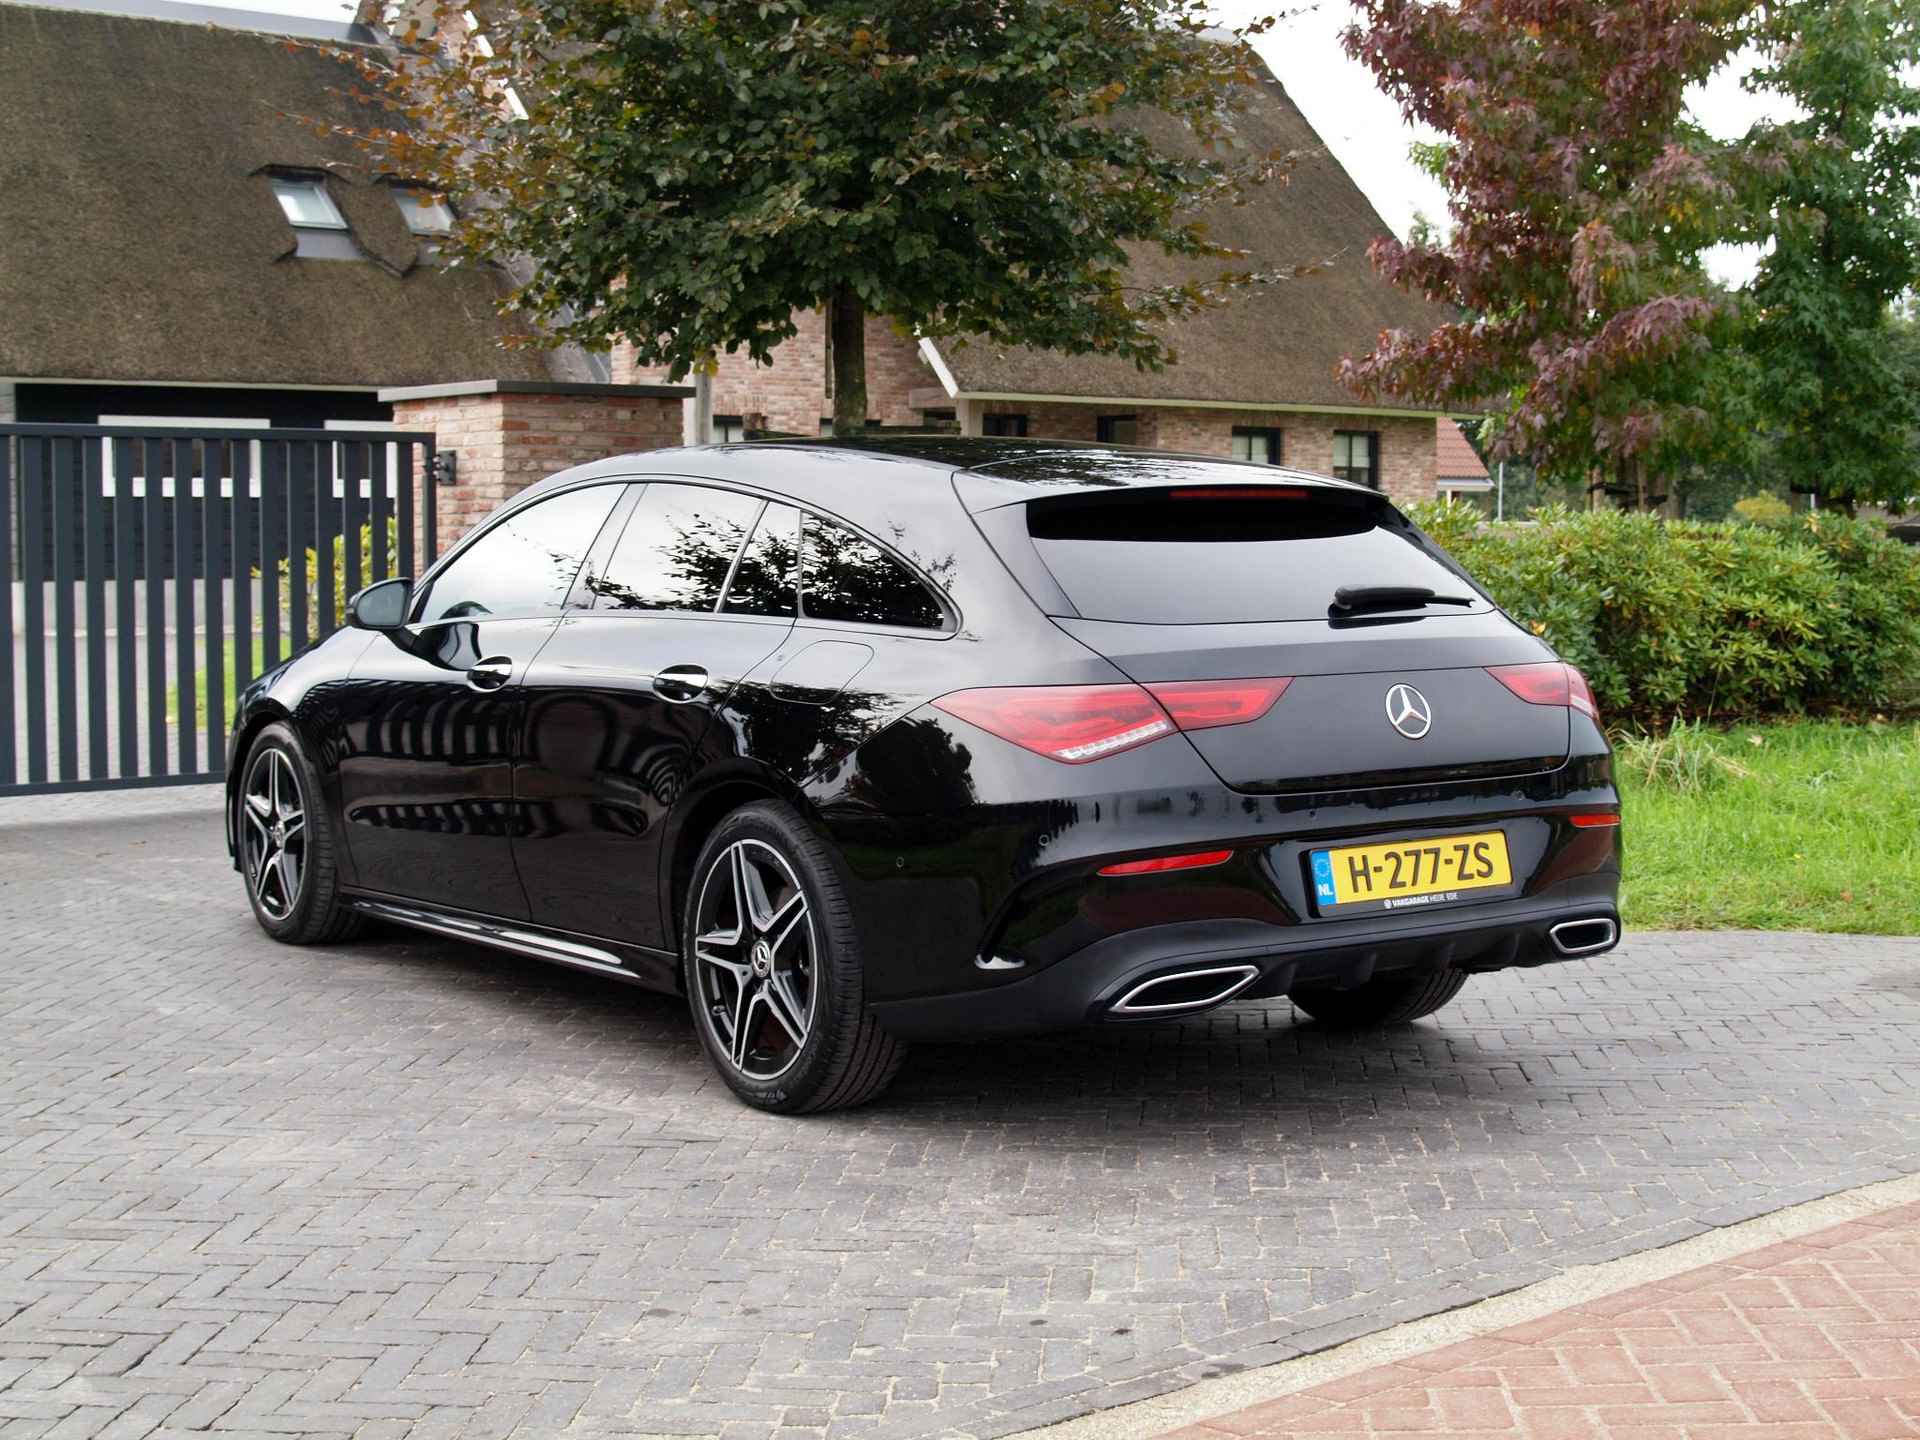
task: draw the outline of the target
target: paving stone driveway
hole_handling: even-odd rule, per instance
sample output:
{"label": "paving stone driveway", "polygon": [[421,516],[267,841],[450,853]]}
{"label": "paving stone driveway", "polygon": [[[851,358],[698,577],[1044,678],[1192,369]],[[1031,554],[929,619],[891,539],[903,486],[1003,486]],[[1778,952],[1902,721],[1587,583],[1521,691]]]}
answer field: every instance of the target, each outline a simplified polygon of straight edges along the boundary
{"label": "paving stone driveway", "polygon": [[1844,1187],[1920,1170],[1920,942],[1794,937],[1643,937],[1604,961],[1479,980],[1439,1019],[1364,1040],[1324,1034],[1272,1003],[1181,1026],[917,1051],[886,1101],[852,1115],[781,1121],[741,1109],[709,1075],[678,1003],[463,947],[392,935],[333,951],[276,948],[253,929],[209,815],[0,827],[0,1435],[314,1434],[363,1437],[461,1435],[992,1436],[1305,1349]]}

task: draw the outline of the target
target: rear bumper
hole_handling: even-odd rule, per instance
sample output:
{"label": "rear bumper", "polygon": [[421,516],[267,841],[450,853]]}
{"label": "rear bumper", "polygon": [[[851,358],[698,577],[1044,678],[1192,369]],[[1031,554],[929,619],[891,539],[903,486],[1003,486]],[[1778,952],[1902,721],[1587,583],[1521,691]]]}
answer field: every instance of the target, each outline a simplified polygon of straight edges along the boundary
{"label": "rear bumper", "polygon": [[[1337,927],[1277,925],[1249,919],[1194,920],[1147,927],[1102,939],[1030,976],[983,990],[877,1003],[872,1013],[900,1039],[948,1039],[1189,1016],[1235,1001],[1278,996],[1306,986],[1352,988],[1387,973],[1456,970],[1474,973],[1598,956],[1618,942],[1617,875],[1593,874],[1570,879],[1550,890],[1488,906],[1347,921]],[[1158,992],[1176,1002],[1193,996],[1195,1003],[1149,1010],[1156,992],[1140,988],[1157,979],[1199,970],[1214,972],[1206,981]],[[1567,933],[1571,945],[1555,945],[1555,928],[1582,920],[1611,924]]]}

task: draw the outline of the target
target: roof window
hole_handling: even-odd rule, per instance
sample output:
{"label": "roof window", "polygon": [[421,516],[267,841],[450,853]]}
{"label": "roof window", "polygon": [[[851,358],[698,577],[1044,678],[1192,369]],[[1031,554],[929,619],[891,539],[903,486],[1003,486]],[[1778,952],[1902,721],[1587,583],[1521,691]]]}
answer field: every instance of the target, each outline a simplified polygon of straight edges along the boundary
{"label": "roof window", "polygon": [[273,175],[267,177],[277,200],[296,237],[295,254],[303,258],[332,259],[360,259],[345,219],[329,194],[324,179],[316,177]]}
{"label": "roof window", "polygon": [[411,187],[395,187],[395,194],[409,231],[417,236],[437,236],[446,234],[452,228],[454,217],[452,210],[443,197],[429,190]]}

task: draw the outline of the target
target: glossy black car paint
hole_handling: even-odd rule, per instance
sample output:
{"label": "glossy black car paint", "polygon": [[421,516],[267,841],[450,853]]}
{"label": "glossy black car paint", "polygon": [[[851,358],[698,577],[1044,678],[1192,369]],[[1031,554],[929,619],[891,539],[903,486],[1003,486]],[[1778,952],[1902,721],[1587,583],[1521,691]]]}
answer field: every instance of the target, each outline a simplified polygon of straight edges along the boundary
{"label": "glossy black car paint", "polygon": [[[385,633],[345,628],[256,681],[240,698],[229,777],[261,725],[282,717],[301,735],[346,842],[340,873],[350,896],[558,943],[646,985],[678,988],[679,904],[700,842],[726,812],[757,797],[784,799],[834,842],[864,944],[868,1003],[903,1038],[1007,1031],[1097,1020],[1128,985],[1178,966],[1230,955],[1259,967],[1248,997],[1405,968],[1493,969],[1558,959],[1545,930],[1560,920],[1617,916],[1618,829],[1574,829],[1570,814],[1618,809],[1606,742],[1591,718],[1565,709],[1565,738],[1541,744],[1543,713],[1504,692],[1481,667],[1552,660],[1551,649],[1484,603],[1473,612],[1260,625],[1139,627],[1082,618],[1009,524],[1022,501],[1109,485],[1337,483],[1233,463],[1028,442],[933,440],[751,444],[625,456],[566,471],[522,494],[504,515],[569,487],[655,480],[720,486],[842,521],[905,560],[938,592],[948,618],[941,631],[704,613],[564,611],[555,619],[443,621]],[[992,736],[929,703],[964,688],[1249,675],[1306,676],[1260,726],[1176,735],[1084,765],[1063,765]],[[1516,882],[1509,892],[1433,910],[1320,919],[1308,896],[1305,853],[1313,846],[1494,827],[1508,829]],[[1477,727],[1452,763],[1411,768],[1384,719],[1371,728],[1317,721],[1415,674],[1436,693],[1436,724]],[[1233,861],[1211,869],[1109,879],[1095,872],[1116,859],[1232,847]],[[716,682],[697,703],[667,703],[650,682],[663,668],[699,664]],[[479,691],[466,672],[483,655],[511,661],[511,683]],[[1313,733],[1307,743],[1286,743],[1288,717]]]}

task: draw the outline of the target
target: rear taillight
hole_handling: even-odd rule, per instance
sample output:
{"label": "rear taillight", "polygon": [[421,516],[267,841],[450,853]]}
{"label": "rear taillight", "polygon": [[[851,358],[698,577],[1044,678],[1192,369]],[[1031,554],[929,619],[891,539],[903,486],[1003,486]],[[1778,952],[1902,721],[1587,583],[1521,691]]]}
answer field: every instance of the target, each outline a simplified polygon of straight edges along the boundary
{"label": "rear taillight", "polygon": [[1122,877],[1218,866],[1232,859],[1234,851],[1223,849],[1116,863],[1101,868],[1097,874],[1108,877]]}
{"label": "rear taillight", "polygon": [[1571,665],[1556,661],[1504,666],[1487,667],[1489,673],[1518,698],[1535,705],[1570,707],[1598,721],[1597,706],[1586,678]]}
{"label": "rear taillight", "polygon": [[1086,763],[1142,745],[1179,730],[1195,730],[1248,723],[1266,715],[1291,683],[1286,677],[1248,680],[1168,682],[1146,687],[1130,684],[991,688],[955,692],[932,701],[936,707],[1015,744],[1064,763]]}
{"label": "rear taillight", "polygon": [[1248,723],[1262,718],[1282,696],[1291,682],[1291,677],[1278,678],[1155,683],[1145,687],[1167,712],[1179,729],[1187,731]]}

